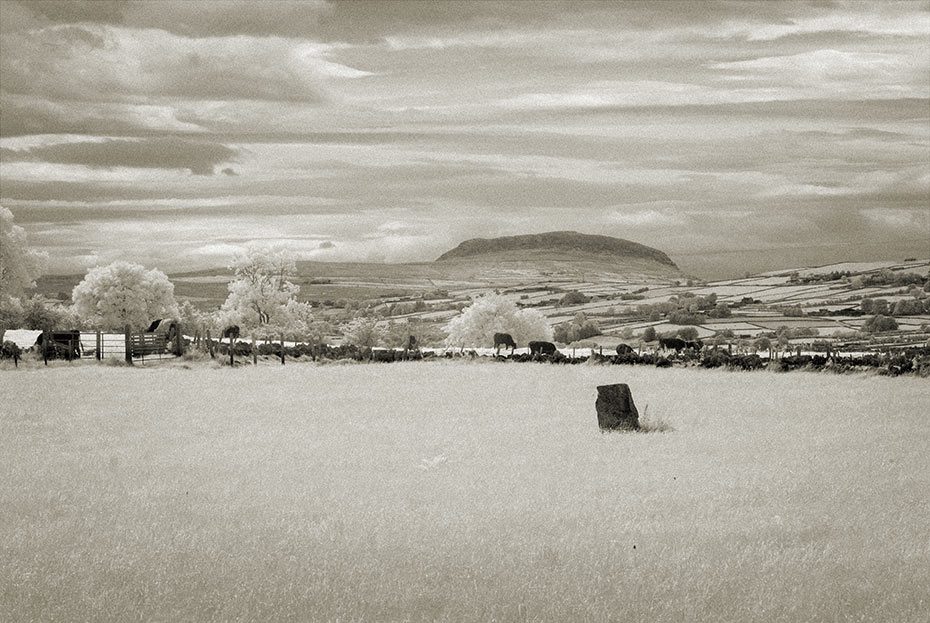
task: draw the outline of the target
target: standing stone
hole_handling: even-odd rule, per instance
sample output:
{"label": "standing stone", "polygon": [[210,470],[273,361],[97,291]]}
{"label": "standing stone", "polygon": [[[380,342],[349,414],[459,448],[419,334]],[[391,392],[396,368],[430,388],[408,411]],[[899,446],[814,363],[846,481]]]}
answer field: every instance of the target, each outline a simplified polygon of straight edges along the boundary
{"label": "standing stone", "polygon": [[629,387],[626,383],[597,386],[598,396],[596,403],[596,407],[599,426],[602,431],[609,430],[639,430],[638,412],[633,401]]}

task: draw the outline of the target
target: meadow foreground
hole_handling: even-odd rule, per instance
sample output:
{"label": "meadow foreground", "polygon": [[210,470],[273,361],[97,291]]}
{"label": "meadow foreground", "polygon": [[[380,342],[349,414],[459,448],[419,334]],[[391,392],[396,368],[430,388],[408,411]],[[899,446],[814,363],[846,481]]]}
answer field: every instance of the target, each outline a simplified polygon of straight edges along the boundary
{"label": "meadow foreground", "polygon": [[[926,621],[930,615],[925,579],[930,573],[930,384],[921,378],[757,373],[587,365],[573,366],[435,361],[380,365],[312,365],[130,369],[90,365],[0,372],[0,619],[14,621],[897,621]],[[644,421],[671,426],[668,432],[600,434],[594,410],[597,384],[628,382]]]}

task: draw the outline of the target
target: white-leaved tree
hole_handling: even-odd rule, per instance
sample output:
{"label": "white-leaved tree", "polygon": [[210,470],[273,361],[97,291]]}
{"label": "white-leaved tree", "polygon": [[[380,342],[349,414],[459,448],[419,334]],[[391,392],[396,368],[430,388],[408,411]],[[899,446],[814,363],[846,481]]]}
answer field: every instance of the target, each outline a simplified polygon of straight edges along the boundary
{"label": "white-leaved tree", "polygon": [[0,296],[7,297],[21,297],[25,289],[35,287],[35,279],[43,272],[47,259],[47,255],[33,250],[28,247],[26,234],[23,228],[14,224],[12,212],[0,205]]}
{"label": "white-leaved tree", "polygon": [[492,347],[494,333],[507,333],[511,335],[519,347],[525,347],[530,340],[551,341],[553,333],[546,319],[538,310],[518,308],[516,304],[502,296],[491,294],[477,299],[459,315],[450,320],[446,327],[447,337],[444,344],[450,347]]}
{"label": "white-leaved tree", "polygon": [[235,276],[228,286],[229,294],[220,311],[220,324],[237,325],[244,332],[258,337],[299,336],[305,333],[312,320],[310,304],[297,301],[299,287],[290,281],[296,273],[296,265],[293,255],[285,250],[264,249],[253,247],[246,252],[236,256],[230,268],[234,270]]}
{"label": "white-leaved tree", "polygon": [[365,348],[370,348],[380,346],[385,338],[385,332],[376,319],[360,317],[354,319],[342,326],[342,331],[346,343]]}
{"label": "white-leaved tree", "polygon": [[179,314],[178,306],[174,297],[174,287],[165,274],[157,269],[146,270],[143,266],[122,261],[117,261],[105,267],[99,267],[89,270],[84,278],[73,290],[72,297],[74,310],[82,320],[91,326],[105,330],[123,330],[126,326],[135,331],[143,330],[155,320],[167,318],[177,319]]}
{"label": "white-leaved tree", "polygon": [[9,328],[23,328],[25,322],[27,302],[24,298],[24,291],[35,286],[35,279],[42,273],[48,256],[30,249],[27,244],[27,237],[24,229],[14,224],[12,212],[0,205],[0,333]]}

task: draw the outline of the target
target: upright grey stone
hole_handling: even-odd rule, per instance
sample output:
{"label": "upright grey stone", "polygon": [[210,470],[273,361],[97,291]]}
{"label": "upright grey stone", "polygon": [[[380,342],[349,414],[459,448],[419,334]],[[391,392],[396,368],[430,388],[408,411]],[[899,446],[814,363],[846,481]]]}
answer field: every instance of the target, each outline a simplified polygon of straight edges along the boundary
{"label": "upright grey stone", "polygon": [[626,383],[597,386],[598,396],[596,403],[596,407],[599,426],[602,431],[609,430],[639,430],[638,412],[633,401],[629,387]]}

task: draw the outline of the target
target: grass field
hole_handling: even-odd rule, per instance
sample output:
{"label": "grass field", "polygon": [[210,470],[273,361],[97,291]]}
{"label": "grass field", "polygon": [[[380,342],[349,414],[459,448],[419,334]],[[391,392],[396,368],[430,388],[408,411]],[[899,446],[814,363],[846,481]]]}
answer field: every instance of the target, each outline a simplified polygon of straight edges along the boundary
{"label": "grass field", "polygon": [[[0,621],[19,621],[927,621],[930,615],[926,578],[930,576],[930,390],[926,379],[640,368],[435,361],[384,365],[312,365],[132,369],[92,365],[0,371]],[[667,432],[600,434],[595,415],[596,384],[628,382],[644,420],[673,428]]]}

